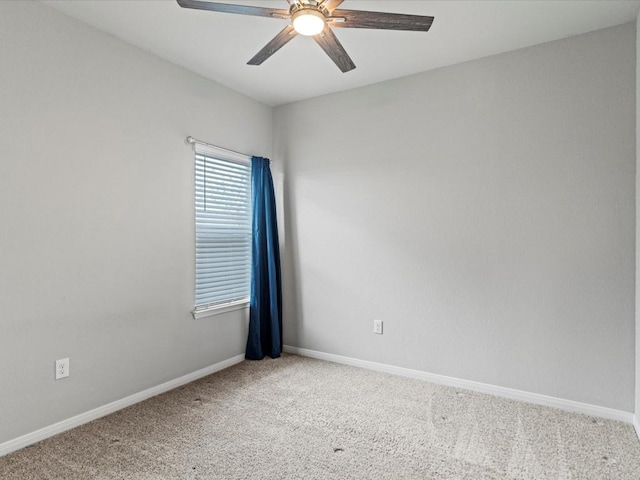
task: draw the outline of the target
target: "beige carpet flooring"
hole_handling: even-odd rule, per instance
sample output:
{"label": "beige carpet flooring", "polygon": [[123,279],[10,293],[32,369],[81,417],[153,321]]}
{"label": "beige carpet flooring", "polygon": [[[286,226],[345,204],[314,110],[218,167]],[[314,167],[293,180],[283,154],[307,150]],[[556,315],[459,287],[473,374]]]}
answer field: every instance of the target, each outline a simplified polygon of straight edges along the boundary
{"label": "beige carpet flooring", "polygon": [[286,354],[282,359],[240,364],[1,458],[0,479],[63,479],[471,479],[593,479],[640,480],[640,443],[630,425],[566,412],[361,369]]}

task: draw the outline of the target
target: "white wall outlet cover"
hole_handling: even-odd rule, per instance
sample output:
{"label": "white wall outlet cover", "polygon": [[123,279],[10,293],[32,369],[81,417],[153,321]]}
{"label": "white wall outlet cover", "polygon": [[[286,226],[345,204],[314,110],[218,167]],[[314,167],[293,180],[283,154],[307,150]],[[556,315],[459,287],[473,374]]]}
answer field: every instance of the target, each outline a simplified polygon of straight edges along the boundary
{"label": "white wall outlet cover", "polygon": [[382,334],[383,332],[383,321],[381,320],[374,320],[374,325],[373,332],[377,334]]}
{"label": "white wall outlet cover", "polygon": [[65,359],[56,360],[55,365],[55,379],[57,380],[63,378],[69,377],[69,358],[63,358]]}

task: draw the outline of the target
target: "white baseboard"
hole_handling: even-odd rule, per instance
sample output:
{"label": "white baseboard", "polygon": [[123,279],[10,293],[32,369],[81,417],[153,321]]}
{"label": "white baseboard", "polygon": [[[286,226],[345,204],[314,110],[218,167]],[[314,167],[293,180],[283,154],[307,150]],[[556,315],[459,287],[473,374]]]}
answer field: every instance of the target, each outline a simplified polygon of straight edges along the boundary
{"label": "white baseboard", "polygon": [[0,444],[0,457],[50,437],[94,420],[150,398],[201,378],[244,361],[244,353],[236,356],[167,382],[97,408],[27,434]]}
{"label": "white baseboard", "polygon": [[640,423],[637,415],[634,414],[633,417],[633,425],[635,429],[636,435],[637,435],[639,440],[640,440]]}
{"label": "white baseboard", "polygon": [[509,399],[522,401],[534,404],[556,408],[571,412],[610,419],[633,424],[640,436],[640,426],[637,421],[634,423],[634,413],[579,402],[503,387],[415,370],[327,353],[285,345],[283,349],[285,352],[333,362],[402,376],[426,381],[431,383],[474,391],[493,395]]}
{"label": "white baseboard", "polygon": [[[640,440],[640,420],[633,413],[523,391],[466,380],[353,358],[284,345],[285,352],[357,367],[383,372],[430,382],[435,384],[465,389],[540,405],[552,407],[572,412],[616,420],[632,424]],[[244,361],[244,353],[170,381],[51,425],[9,441],[0,444],[0,457],[55,435],[89,422],[201,378]]]}

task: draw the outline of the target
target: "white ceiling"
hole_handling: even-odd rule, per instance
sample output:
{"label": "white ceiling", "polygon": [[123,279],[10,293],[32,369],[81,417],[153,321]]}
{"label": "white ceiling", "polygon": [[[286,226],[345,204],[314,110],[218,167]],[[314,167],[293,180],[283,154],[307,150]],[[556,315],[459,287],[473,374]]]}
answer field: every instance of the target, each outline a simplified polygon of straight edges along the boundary
{"label": "white ceiling", "polygon": [[[270,105],[277,105],[361,86],[616,25],[635,20],[640,8],[640,0],[504,0],[500,1],[404,0],[346,0],[340,8],[436,16],[430,32],[408,32],[356,29],[335,29],[337,36],[357,66],[352,72],[342,73],[311,38],[298,36],[260,66],[249,66],[245,63],[287,24],[286,20],[183,9],[173,0],[50,0],[43,3],[185,68]],[[287,8],[287,0],[224,0],[228,3]]]}

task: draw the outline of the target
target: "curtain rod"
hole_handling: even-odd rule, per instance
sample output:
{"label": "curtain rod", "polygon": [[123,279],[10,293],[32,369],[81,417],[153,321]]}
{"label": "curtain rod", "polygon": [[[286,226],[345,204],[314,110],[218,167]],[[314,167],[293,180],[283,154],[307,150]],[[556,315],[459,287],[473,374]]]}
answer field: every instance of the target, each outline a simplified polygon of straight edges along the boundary
{"label": "curtain rod", "polygon": [[198,144],[218,149],[229,153],[243,156],[251,158],[250,157],[252,156],[243,153],[228,149],[215,145],[195,139],[191,136],[186,137],[186,142],[189,144]]}

